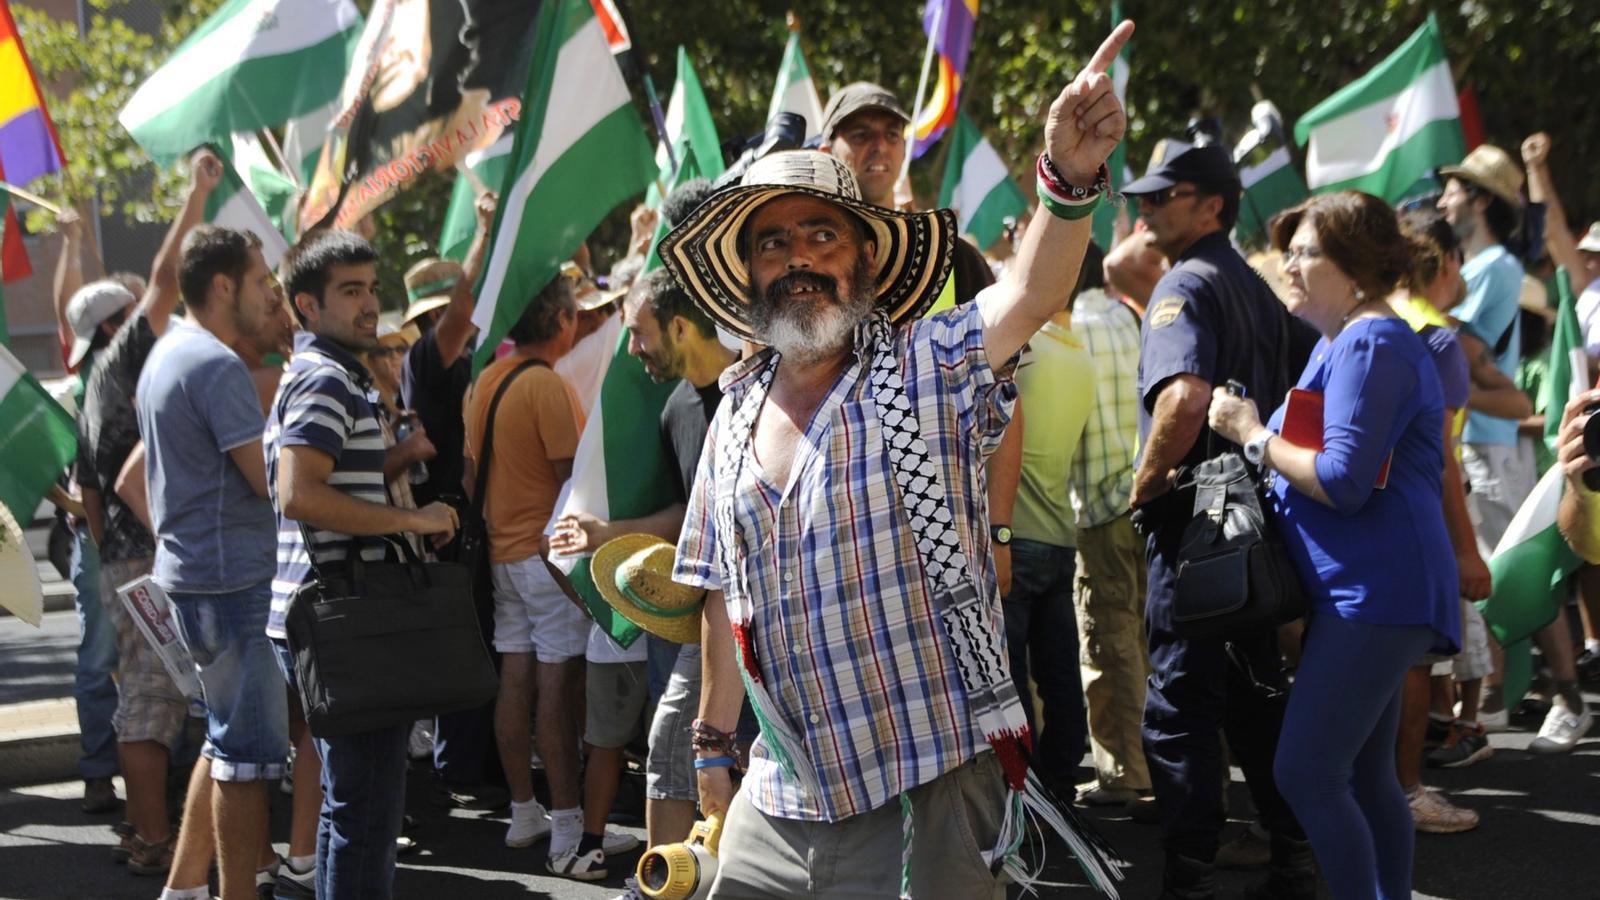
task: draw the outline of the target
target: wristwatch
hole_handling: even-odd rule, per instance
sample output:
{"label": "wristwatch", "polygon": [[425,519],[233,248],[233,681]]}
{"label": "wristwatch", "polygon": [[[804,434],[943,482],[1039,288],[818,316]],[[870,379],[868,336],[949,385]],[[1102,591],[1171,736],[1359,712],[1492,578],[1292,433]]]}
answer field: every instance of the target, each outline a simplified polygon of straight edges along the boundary
{"label": "wristwatch", "polygon": [[1004,546],[1010,544],[1012,540],[1013,534],[1011,527],[1007,525],[990,525],[990,531],[991,537],[995,544]]}
{"label": "wristwatch", "polygon": [[1263,466],[1266,448],[1268,443],[1275,436],[1271,431],[1266,431],[1259,437],[1244,444],[1243,451],[1245,459],[1251,464],[1258,467]]}

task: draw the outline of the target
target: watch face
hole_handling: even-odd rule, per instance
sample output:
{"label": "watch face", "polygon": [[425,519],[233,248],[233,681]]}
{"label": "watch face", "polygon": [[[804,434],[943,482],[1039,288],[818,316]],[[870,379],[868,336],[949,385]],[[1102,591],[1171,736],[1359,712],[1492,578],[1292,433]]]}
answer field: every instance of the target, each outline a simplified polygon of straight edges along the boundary
{"label": "watch face", "polygon": [[1012,539],[1012,531],[1010,527],[1004,526],[999,526],[994,531],[994,539],[1001,544],[1008,544]]}

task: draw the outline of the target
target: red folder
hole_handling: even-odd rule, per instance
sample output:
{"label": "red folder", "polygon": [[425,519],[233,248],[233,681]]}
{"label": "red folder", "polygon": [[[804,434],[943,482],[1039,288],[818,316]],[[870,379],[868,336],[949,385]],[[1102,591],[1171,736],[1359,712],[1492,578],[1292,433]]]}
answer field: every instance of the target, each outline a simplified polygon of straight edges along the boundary
{"label": "red folder", "polygon": [[[1289,392],[1280,436],[1291,444],[1321,452],[1324,448],[1324,394],[1319,392],[1293,388]],[[1393,456],[1392,452],[1379,469],[1375,486],[1379,489],[1386,488]]]}

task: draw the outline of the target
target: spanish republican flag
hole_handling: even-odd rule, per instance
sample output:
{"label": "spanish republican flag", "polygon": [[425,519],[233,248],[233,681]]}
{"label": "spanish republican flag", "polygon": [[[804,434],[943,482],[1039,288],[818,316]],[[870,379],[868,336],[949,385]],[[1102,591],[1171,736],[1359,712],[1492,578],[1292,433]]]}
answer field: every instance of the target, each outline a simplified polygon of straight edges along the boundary
{"label": "spanish republican flag", "polygon": [[[57,134],[46,109],[40,89],[24,50],[7,0],[0,0],[0,180],[23,186],[39,177],[59,171],[65,164]],[[8,207],[2,224],[4,239],[0,243],[0,268],[5,282],[14,281],[31,273],[14,213]]]}

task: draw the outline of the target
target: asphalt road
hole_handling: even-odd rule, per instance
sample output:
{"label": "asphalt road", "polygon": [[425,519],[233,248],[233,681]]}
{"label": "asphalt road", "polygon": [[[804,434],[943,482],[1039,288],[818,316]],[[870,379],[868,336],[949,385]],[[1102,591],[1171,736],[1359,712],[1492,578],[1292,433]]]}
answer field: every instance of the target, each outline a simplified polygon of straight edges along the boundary
{"label": "asphalt road", "polygon": [[[1591,737],[1568,757],[1536,757],[1524,751],[1539,720],[1522,718],[1513,722],[1523,730],[1492,736],[1495,758],[1466,770],[1428,772],[1428,784],[1447,789],[1456,801],[1482,812],[1484,822],[1475,832],[1448,836],[1418,835],[1414,884],[1419,896],[1468,900],[1499,898],[1600,898],[1600,861],[1596,857],[1600,827],[1600,737]],[[0,898],[156,898],[161,886],[154,880],[135,877],[110,861],[113,816],[89,817],[77,810],[78,782],[0,790]],[[598,900],[615,896],[638,854],[622,857],[612,878],[599,884],[580,884],[542,875],[542,844],[523,851],[503,847],[504,815],[440,811],[426,803],[426,775],[413,776],[410,807],[421,823],[413,834],[421,849],[402,859],[396,881],[396,897],[465,900],[512,898],[562,898]],[[0,619],[0,726],[4,725],[4,704],[66,694],[70,679],[75,624],[69,612],[49,615],[42,633],[9,618]],[[1161,856],[1155,828],[1130,822],[1119,813],[1090,813],[1106,835],[1132,862],[1121,894],[1146,899],[1158,894]],[[1048,847],[1045,898],[1093,897],[1064,848],[1053,843]],[[1224,897],[1241,890],[1258,877],[1249,873],[1222,873]],[[287,797],[276,796],[274,830],[280,842],[287,822]],[[1233,811],[1249,808],[1237,770],[1229,793]],[[618,824],[643,836],[637,820],[623,819]],[[1236,818],[1223,839],[1246,826]]]}

